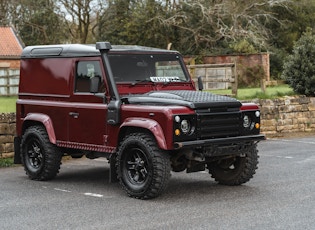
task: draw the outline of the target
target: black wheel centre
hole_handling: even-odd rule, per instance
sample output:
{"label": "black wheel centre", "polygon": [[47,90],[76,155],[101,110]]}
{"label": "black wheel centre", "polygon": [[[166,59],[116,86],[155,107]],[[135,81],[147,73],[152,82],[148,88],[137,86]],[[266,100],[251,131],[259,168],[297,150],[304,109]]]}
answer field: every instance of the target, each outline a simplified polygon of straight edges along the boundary
{"label": "black wheel centre", "polygon": [[136,184],[141,184],[145,183],[146,180],[148,175],[148,169],[147,158],[145,154],[142,149],[136,148],[132,148],[127,157],[126,156],[125,166],[127,173],[129,179],[131,183]]}
{"label": "black wheel centre", "polygon": [[38,142],[33,140],[34,141],[30,141],[27,150],[27,157],[28,162],[33,168],[37,169],[41,167],[43,159],[43,155],[39,144]]}

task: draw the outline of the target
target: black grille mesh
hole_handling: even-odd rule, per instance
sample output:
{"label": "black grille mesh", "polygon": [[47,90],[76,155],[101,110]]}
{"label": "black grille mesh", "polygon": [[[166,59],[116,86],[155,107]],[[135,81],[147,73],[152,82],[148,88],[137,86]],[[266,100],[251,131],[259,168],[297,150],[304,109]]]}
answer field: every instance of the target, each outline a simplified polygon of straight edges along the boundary
{"label": "black grille mesh", "polygon": [[237,136],[241,133],[239,133],[241,117],[241,113],[237,112],[229,113],[219,113],[209,114],[211,113],[205,114],[198,114],[198,120],[199,134],[199,138],[202,139],[207,139],[225,137],[230,137]]}

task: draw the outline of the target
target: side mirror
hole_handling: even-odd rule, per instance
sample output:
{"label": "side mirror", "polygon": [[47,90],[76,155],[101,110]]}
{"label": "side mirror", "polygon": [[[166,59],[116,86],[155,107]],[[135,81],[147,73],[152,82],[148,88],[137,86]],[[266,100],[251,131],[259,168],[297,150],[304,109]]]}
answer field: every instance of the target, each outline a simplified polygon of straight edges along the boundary
{"label": "side mirror", "polygon": [[199,91],[202,91],[203,89],[203,84],[202,77],[200,76],[198,76],[198,87]]}
{"label": "side mirror", "polygon": [[94,94],[98,93],[99,89],[100,82],[100,78],[98,77],[94,77],[90,78],[90,93],[94,93]]}

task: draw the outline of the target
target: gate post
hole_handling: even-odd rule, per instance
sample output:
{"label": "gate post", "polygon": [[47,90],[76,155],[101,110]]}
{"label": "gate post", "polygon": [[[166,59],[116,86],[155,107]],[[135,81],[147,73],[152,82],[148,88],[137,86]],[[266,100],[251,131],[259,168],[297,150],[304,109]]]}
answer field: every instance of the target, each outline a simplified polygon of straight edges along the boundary
{"label": "gate post", "polygon": [[237,97],[238,85],[238,78],[236,68],[236,62],[233,63],[235,64],[231,67],[232,69],[232,75],[234,75],[234,82],[230,83],[232,84],[232,94],[236,96],[234,97]]}

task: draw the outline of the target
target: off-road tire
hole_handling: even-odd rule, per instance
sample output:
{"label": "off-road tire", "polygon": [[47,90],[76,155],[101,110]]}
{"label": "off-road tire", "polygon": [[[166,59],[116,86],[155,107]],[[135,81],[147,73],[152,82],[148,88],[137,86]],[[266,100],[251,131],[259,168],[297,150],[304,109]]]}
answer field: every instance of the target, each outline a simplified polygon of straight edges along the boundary
{"label": "off-road tire", "polygon": [[117,175],[119,181],[122,187],[127,193],[131,197],[142,199],[148,199],[156,197],[162,193],[168,184],[171,169],[169,156],[166,152],[158,148],[156,141],[150,134],[144,133],[132,133],[125,137],[121,143],[117,153],[116,163]]}
{"label": "off-road tire", "polygon": [[214,179],[220,184],[225,185],[240,185],[247,182],[252,178],[256,171],[258,163],[258,152],[256,144],[252,144],[243,154],[245,156],[236,156],[229,158],[227,158],[213,162],[209,163],[208,166],[209,172]]}
{"label": "off-road tire", "polygon": [[51,143],[44,127],[40,126],[33,126],[26,129],[26,130],[22,138],[21,145],[21,157],[22,163],[26,172],[30,179],[35,180],[40,180],[40,181],[53,179],[58,173],[60,168],[62,155],[57,146]]}

